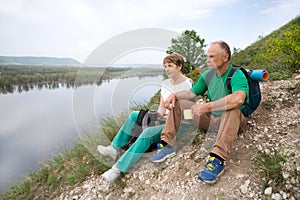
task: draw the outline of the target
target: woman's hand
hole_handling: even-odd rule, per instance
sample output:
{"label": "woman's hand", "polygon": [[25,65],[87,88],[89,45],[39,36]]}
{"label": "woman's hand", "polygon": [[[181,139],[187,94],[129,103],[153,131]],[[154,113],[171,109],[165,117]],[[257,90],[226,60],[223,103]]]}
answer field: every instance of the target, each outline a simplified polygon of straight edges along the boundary
{"label": "woman's hand", "polygon": [[164,103],[164,107],[169,110],[171,110],[174,106],[175,108],[176,95],[175,94],[171,94]]}

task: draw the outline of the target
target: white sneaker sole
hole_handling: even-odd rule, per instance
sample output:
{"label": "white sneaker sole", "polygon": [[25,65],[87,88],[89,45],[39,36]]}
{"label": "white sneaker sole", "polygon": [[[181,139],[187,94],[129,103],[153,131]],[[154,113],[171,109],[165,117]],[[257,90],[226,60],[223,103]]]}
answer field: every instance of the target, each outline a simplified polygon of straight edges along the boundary
{"label": "white sneaker sole", "polygon": [[169,154],[168,154],[162,158],[163,159],[157,160],[152,161],[150,162],[157,163],[163,162],[169,158],[171,158],[177,155],[176,154],[174,151],[173,153]]}
{"label": "white sneaker sole", "polygon": [[199,179],[202,181],[209,184],[213,184],[217,182],[219,179],[219,177],[223,175],[225,171],[224,168],[218,175],[216,179],[211,181],[207,180],[205,180]]}

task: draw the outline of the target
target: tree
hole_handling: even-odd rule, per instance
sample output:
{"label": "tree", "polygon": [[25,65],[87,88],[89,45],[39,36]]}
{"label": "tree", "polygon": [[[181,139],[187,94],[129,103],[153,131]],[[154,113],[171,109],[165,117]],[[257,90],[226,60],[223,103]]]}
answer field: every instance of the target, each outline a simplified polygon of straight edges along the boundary
{"label": "tree", "polygon": [[233,47],[233,55],[240,52],[242,50],[239,48]]}
{"label": "tree", "polygon": [[175,39],[171,39],[171,45],[168,49],[166,53],[168,54],[177,53],[182,55],[185,59],[185,64],[182,71],[185,75],[189,73],[197,67],[201,67],[205,64],[206,56],[204,48],[206,47],[205,43],[204,45],[205,39],[201,39],[194,30],[188,31],[190,30],[186,30],[179,36]]}

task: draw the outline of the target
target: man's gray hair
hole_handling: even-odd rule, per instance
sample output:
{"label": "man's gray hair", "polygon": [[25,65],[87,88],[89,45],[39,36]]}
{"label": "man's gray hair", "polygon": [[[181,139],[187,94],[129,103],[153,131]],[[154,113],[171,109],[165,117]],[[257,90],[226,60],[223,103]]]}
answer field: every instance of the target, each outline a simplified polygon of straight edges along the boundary
{"label": "man's gray hair", "polygon": [[229,58],[228,56],[228,61],[230,61],[231,57],[231,51],[229,46],[226,42],[222,41],[214,41],[216,42],[212,42],[211,45],[216,44],[217,44],[222,48],[220,49],[224,52],[221,53],[228,54]]}

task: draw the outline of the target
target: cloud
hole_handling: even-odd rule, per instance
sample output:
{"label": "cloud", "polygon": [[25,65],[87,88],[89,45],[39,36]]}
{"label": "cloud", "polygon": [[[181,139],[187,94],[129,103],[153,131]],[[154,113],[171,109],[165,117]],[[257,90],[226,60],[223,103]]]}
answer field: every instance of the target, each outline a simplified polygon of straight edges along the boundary
{"label": "cloud", "polygon": [[[218,29],[226,30],[230,27],[243,27],[241,34],[250,33],[243,26],[243,24],[231,24],[234,23],[241,23],[246,20],[250,24],[256,22],[259,16],[260,27],[252,27],[251,31],[273,24],[273,28],[278,22],[270,22],[270,16],[275,16],[274,19],[282,19],[280,24],[285,23],[300,10],[297,0],[285,1],[275,1],[265,0],[261,1],[219,0],[202,1],[196,0],[154,0],[150,1],[140,0],[130,0],[126,1],[116,0],[107,1],[85,0],[45,0],[41,1],[37,0],[9,0],[11,1],[0,0],[0,41],[1,45],[0,50],[0,55],[37,55],[64,57],[73,57],[83,62],[86,57],[100,44],[118,34],[136,29],[147,28],[161,28],[176,31],[180,33],[187,29],[193,29],[199,31],[199,27],[204,30],[207,37],[218,38],[225,38],[230,32],[229,31],[218,33]],[[250,43],[247,39],[247,37],[243,37],[243,43]],[[225,20],[220,23],[220,19]],[[257,31],[261,34],[261,29]],[[203,34],[202,30],[199,34]]]}
{"label": "cloud", "polygon": [[270,1],[264,8],[264,9],[259,12],[259,14],[268,15],[280,15],[289,13],[293,15],[298,11],[298,14],[300,14],[299,9],[300,11],[300,5],[298,0],[293,0],[291,1]]}

